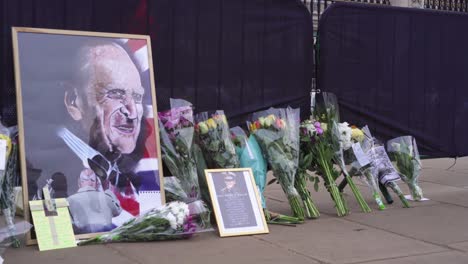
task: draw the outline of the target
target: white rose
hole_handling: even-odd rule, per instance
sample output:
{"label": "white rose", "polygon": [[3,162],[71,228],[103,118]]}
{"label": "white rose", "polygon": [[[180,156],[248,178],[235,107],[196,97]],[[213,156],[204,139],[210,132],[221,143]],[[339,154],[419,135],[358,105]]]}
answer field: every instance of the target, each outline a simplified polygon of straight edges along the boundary
{"label": "white rose", "polygon": [[169,213],[166,217],[167,220],[169,221],[171,228],[176,229],[177,229],[177,221],[175,216]]}

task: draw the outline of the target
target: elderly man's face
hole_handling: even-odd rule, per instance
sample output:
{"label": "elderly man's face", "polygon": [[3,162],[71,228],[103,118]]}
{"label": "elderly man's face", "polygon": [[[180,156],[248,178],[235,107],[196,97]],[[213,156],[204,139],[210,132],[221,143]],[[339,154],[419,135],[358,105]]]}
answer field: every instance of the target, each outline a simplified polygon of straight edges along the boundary
{"label": "elderly man's face", "polygon": [[97,131],[92,132],[101,134],[103,142],[108,145],[110,151],[124,153],[130,153],[135,149],[136,143],[140,130],[140,125],[143,114],[142,100],[144,92],[141,83],[139,72],[128,55],[122,48],[115,45],[104,45],[93,48],[88,56],[87,72],[90,76],[86,86],[86,91],[89,107],[94,109],[94,115],[93,120],[98,123]]}

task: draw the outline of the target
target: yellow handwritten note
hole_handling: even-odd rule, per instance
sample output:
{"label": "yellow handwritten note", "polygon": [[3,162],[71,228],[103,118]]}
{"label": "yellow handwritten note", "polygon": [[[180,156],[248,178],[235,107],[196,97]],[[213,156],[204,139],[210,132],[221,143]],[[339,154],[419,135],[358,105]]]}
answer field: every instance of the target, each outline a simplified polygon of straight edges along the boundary
{"label": "yellow handwritten note", "polygon": [[68,204],[67,200],[62,198],[63,199],[55,199],[55,211],[51,212],[47,210],[43,200],[29,201],[35,230],[40,251],[64,248],[73,247],[77,246],[68,209]]}

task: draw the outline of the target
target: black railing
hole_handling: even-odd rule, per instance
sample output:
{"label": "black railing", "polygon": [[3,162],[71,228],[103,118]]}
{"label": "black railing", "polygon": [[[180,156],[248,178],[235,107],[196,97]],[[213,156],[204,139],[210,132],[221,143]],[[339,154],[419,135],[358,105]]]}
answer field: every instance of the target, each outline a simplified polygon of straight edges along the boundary
{"label": "black railing", "polygon": [[425,3],[425,8],[431,9],[442,10],[450,11],[463,12],[468,12],[468,0],[426,0]]}
{"label": "black railing", "polygon": [[327,7],[331,5],[332,3],[337,2],[346,2],[344,1],[363,3],[371,4],[375,4],[390,5],[390,4],[389,0],[303,0],[304,5],[306,5],[310,12],[318,19]]}
{"label": "black railing", "polygon": [[[412,7],[422,6],[421,2],[424,1],[423,8],[429,9],[450,11],[461,12],[468,12],[468,0],[407,0],[409,1],[408,5]],[[335,2],[339,2],[345,1],[363,3],[372,4],[391,5],[390,0],[301,0],[307,7],[311,13],[315,18],[319,19],[321,15],[328,6]]]}

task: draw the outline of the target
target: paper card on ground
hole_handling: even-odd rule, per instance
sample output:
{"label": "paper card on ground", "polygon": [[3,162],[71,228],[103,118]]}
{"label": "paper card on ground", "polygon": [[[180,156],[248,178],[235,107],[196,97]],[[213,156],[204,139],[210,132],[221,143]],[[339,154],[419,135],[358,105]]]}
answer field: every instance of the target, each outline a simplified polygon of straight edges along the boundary
{"label": "paper card on ground", "polygon": [[55,199],[56,211],[54,212],[48,212],[44,204],[44,200],[39,200],[29,201],[35,230],[40,251],[64,248],[72,247],[76,247],[76,242],[68,209],[68,203],[66,199],[62,198],[63,199]]}
{"label": "paper card on ground", "polygon": [[[405,195],[405,197],[406,199],[411,201],[415,201],[412,196],[413,195]],[[429,201],[430,199],[424,197],[419,201],[417,202]]]}

